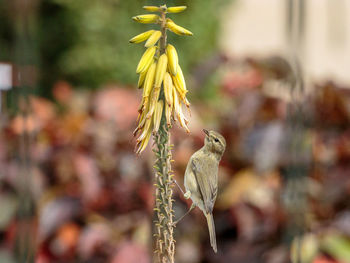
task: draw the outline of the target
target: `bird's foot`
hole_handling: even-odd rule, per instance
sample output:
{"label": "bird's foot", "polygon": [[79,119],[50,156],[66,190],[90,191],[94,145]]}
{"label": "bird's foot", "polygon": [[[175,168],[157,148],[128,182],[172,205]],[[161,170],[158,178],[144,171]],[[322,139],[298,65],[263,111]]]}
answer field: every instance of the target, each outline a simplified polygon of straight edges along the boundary
{"label": "bird's foot", "polygon": [[188,191],[184,194],[184,198],[187,199],[189,199],[191,197],[191,193],[192,192]]}
{"label": "bird's foot", "polygon": [[172,223],[173,227],[176,227],[177,223],[180,221],[188,214],[195,208],[195,204],[193,202],[192,204],[188,211],[182,216],[177,220],[176,221]]}

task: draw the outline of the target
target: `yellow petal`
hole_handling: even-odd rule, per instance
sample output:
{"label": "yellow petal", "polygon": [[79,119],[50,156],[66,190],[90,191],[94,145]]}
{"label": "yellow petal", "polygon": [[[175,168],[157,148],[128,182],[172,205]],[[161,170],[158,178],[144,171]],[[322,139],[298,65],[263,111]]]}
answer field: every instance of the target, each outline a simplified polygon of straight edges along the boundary
{"label": "yellow petal", "polygon": [[144,9],[150,12],[157,12],[161,11],[161,8],[157,6],[143,6],[143,10]]}
{"label": "yellow petal", "polygon": [[148,69],[148,68],[151,64],[153,60],[154,55],[156,51],[156,47],[154,46],[149,48],[144,52],[144,53],[141,58],[137,67],[136,72],[136,73],[140,73]]}
{"label": "yellow petal", "polygon": [[168,13],[178,13],[182,12],[187,9],[187,6],[177,6],[173,7],[168,7],[167,10]]}
{"label": "yellow petal", "polygon": [[140,23],[146,24],[153,23],[157,23],[159,21],[160,17],[158,15],[152,14],[143,14],[145,15],[140,15],[132,17],[133,20]]}
{"label": "yellow petal", "polygon": [[145,72],[140,73],[137,86],[138,86],[139,89],[142,88],[146,75],[148,71],[143,71]]}
{"label": "yellow petal", "polygon": [[161,31],[157,31],[159,30],[156,31],[150,36],[145,44],[146,49],[147,48],[152,46],[156,44],[162,35]]}
{"label": "yellow petal", "polygon": [[157,133],[159,129],[162,116],[163,109],[164,105],[163,100],[159,100],[156,105],[155,111],[153,117],[153,132]]}
{"label": "yellow petal", "polygon": [[151,135],[151,131],[148,131],[147,135],[146,136],[142,142],[141,143],[139,147],[136,152],[138,154],[142,153],[145,149],[150,139]]}
{"label": "yellow petal", "polygon": [[151,99],[149,103],[149,107],[146,118],[151,118],[154,112],[155,107],[158,100],[160,91],[160,87],[154,87],[154,90],[153,88]]}
{"label": "yellow petal", "polygon": [[153,62],[149,69],[148,70],[145,79],[144,84],[143,97],[149,97],[150,94],[154,83],[154,79],[156,70],[156,62]]}
{"label": "yellow petal", "polygon": [[173,86],[173,82],[171,77],[169,73],[167,72],[166,71],[164,78],[163,87],[164,85],[164,94],[166,101],[167,104],[171,107],[173,103],[173,95],[172,91],[174,87]]}
{"label": "yellow petal", "polygon": [[156,74],[154,83],[155,87],[161,87],[167,67],[167,59],[168,61],[166,54],[163,54],[159,57],[156,70]]}
{"label": "yellow petal", "polygon": [[148,39],[155,31],[156,30],[150,30],[145,32],[144,32],[136,36],[129,40],[130,43],[140,43]]}
{"label": "yellow petal", "polygon": [[168,58],[169,68],[171,73],[175,76],[177,74],[178,60],[178,56],[176,50],[174,46],[170,44],[168,44],[166,49]]}
{"label": "yellow petal", "polygon": [[185,35],[192,36],[193,34],[193,33],[186,29],[176,24],[170,19],[168,17],[166,24],[167,28],[176,34],[181,35]]}

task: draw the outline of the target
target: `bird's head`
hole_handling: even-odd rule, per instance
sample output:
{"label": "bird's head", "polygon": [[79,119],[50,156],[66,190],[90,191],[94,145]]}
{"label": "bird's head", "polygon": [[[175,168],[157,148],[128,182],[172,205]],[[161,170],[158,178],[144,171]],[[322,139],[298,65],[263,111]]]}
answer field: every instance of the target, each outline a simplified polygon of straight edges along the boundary
{"label": "bird's head", "polygon": [[218,155],[219,159],[222,156],[225,150],[226,146],[226,141],[224,137],[220,134],[217,132],[213,131],[209,131],[205,129],[203,129],[203,132],[206,134],[204,143],[205,147],[208,151]]}

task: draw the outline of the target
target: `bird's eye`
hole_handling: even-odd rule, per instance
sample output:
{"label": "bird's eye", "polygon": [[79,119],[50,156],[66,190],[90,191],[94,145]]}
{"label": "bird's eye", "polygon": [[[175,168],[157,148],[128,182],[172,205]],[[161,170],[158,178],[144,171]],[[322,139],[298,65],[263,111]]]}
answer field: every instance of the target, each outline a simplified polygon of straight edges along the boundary
{"label": "bird's eye", "polygon": [[219,141],[216,137],[214,140],[215,142],[219,142]]}

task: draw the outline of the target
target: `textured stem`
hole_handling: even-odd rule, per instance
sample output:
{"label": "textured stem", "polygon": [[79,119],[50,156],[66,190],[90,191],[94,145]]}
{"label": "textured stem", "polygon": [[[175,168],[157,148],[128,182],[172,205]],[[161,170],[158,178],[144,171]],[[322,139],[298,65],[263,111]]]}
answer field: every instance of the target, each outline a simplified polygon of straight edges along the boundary
{"label": "textured stem", "polygon": [[160,52],[161,54],[165,53],[166,43],[167,39],[166,30],[166,16],[165,12],[162,12],[161,15],[161,28],[162,36],[160,40]]}
{"label": "textured stem", "polygon": [[156,234],[155,233],[156,241],[156,255],[158,262],[165,263],[170,263],[174,262],[175,245],[175,241],[173,237],[173,214],[172,203],[173,201],[172,196],[173,192],[172,187],[171,163],[170,136],[164,114],[163,114],[159,131],[154,137],[155,139],[157,149],[155,151],[157,158],[155,167],[156,171],[156,213],[157,213],[155,222]]}
{"label": "textured stem", "polygon": [[[174,263],[175,245],[175,241],[173,237],[173,212],[172,205],[173,201],[172,197],[173,191],[172,189],[173,181],[171,173],[171,159],[170,136],[169,129],[166,122],[165,109],[163,110],[159,131],[154,136],[156,148],[154,151],[156,155],[156,162],[155,166],[156,173],[155,177],[156,183],[156,201],[155,208],[156,212],[155,227],[156,231],[155,235],[155,261],[161,263]],[[160,42],[160,54],[165,53],[166,41],[165,12],[161,13],[162,20],[161,23],[161,28],[162,36]],[[162,91],[159,98],[164,100],[164,94]]]}

